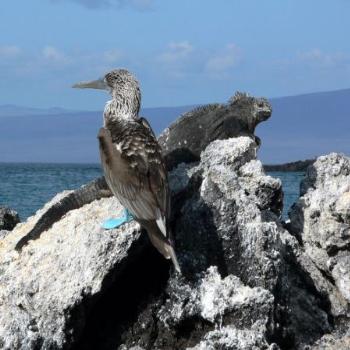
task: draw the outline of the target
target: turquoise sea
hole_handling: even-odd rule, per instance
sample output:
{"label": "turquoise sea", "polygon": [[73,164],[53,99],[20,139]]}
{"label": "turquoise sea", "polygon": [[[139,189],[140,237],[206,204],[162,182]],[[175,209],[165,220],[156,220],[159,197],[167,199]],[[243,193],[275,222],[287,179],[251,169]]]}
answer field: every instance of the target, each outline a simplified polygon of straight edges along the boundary
{"label": "turquoise sea", "polygon": [[[102,171],[98,164],[24,164],[0,163],[0,206],[6,206],[16,210],[19,214],[22,220],[32,215],[56,194],[64,190],[77,188],[101,175]],[[284,198],[284,218],[291,204],[299,197],[299,185],[300,181],[305,174],[301,172],[291,172],[287,173],[279,172],[270,172],[269,174],[282,180],[285,195]]]}
{"label": "turquoise sea", "polygon": [[22,220],[32,215],[56,194],[64,190],[75,189],[101,175],[102,171],[98,164],[36,164],[4,163],[0,163],[0,206],[6,206],[17,211]]}

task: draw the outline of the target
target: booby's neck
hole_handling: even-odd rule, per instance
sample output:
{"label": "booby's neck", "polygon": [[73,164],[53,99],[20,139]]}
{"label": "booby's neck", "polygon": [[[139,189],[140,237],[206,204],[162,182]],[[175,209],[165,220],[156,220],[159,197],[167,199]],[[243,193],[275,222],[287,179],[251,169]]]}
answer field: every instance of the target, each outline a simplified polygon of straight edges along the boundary
{"label": "booby's neck", "polygon": [[136,98],[133,100],[123,97],[125,96],[117,95],[112,94],[113,98],[109,101],[106,104],[104,112],[104,126],[110,123],[119,122],[126,122],[136,120],[140,117],[138,115],[140,107],[139,99]]}

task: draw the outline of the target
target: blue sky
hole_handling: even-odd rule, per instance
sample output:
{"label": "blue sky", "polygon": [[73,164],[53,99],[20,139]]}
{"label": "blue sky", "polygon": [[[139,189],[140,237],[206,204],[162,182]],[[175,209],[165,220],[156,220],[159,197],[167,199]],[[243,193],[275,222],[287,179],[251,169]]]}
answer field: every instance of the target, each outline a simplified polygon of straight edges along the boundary
{"label": "blue sky", "polygon": [[40,107],[58,106],[67,108],[95,110],[101,109],[106,99],[105,93],[98,91],[77,91],[69,87],[77,81],[97,78],[110,69],[116,67],[128,67],[140,79],[145,107],[183,105],[227,100],[237,89],[257,95],[272,97],[346,88],[350,88],[350,1],[346,0],[186,0],[11,0],[2,0],[0,4],[0,104],[13,104]]}

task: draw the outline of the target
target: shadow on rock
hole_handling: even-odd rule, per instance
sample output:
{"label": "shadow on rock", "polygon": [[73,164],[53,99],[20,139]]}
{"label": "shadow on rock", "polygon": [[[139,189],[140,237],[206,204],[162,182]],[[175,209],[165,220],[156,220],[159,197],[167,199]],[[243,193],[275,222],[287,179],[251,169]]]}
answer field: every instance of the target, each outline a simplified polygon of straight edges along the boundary
{"label": "shadow on rock", "polygon": [[[196,278],[196,274],[205,271],[211,266],[217,266],[222,277],[228,276],[228,267],[225,258],[222,238],[218,235],[216,218],[220,215],[214,211],[205,201],[201,199],[199,191],[203,180],[200,172],[193,175],[187,187],[181,192],[175,195],[172,202],[173,212],[173,230],[176,234],[175,240],[177,249],[181,257],[181,263],[184,276],[189,280]],[[218,200],[222,195],[215,185],[212,192],[212,201]],[[234,222],[235,210],[234,203],[231,203],[230,208],[227,208],[230,214],[232,222]]]}
{"label": "shadow on rock", "polygon": [[[122,273],[118,277],[109,287],[107,292],[99,299],[90,312],[86,322],[85,330],[81,336],[81,341],[72,348],[78,350],[92,350],[99,349],[104,350],[115,349],[125,341],[131,346],[133,334],[133,325],[137,322],[144,322],[143,326],[145,333],[142,335],[146,343],[151,344],[156,330],[156,324],[154,321],[152,313],[152,301],[157,300],[162,293],[169,277],[169,264],[149,243],[135,260],[127,265]],[[145,312],[145,308],[150,313],[140,321],[140,316]]]}

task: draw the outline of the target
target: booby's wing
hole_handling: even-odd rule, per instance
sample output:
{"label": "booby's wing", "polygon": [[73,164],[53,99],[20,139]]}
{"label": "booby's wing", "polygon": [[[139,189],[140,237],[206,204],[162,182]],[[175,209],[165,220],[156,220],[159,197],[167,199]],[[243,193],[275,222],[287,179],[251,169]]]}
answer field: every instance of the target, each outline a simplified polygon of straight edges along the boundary
{"label": "booby's wing", "polygon": [[153,135],[154,139],[156,139],[156,137],[153,130],[147,120],[148,119],[146,119],[142,117],[140,117],[139,120],[140,124],[141,122],[143,126],[147,129],[148,129],[149,133]]}
{"label": "booby's wing", "polygon": [[105,128],[101,128],[98,137],[99,138],[101,159],[105,174],[106,180],[112,191],[119,200],[132,214],[136,219],[149,221],[154,219],[162,233],[167,237],[167,219],[169,212],[169,191],[166,171],[162,157],[160,147],[156,139],[152,130],[144,119],[136,121],[130,128],[124,129],[122,135],[117,132],[112,135],[109,130]]}
{"label": "booby's wing", "polygon": [[101,159],[107,183],[114,194],[118,199],[146,229],[152,243],[166,259],[171,259],[177,271],[181,273],[167,225],[169,210],[170,197],[166,170],[159,145],[151,128],[142,118],[132,127],[123,131],[114,130],[113,137],[108,129],[102,127],[98,135],[100,146]]}
{"label": "booby's wing", "polygon": [[160,173],[161,171],[160,182],[155,187],[162,190],[156,192],[157,200],[165,216],[164,220],[166,225],[166,220],[168,220],[170,216],[171,208],[171,203],[170,199],[171,199],[167,176],[167,172],[164,160],[162,156],[162,152],[156,137],[150,125],[146,119],[141,117],[139,120],[143,125],[148,130],[156,144],[156,151],[154,154],[155,158],[161,162],[161,166],[157,168]]}

